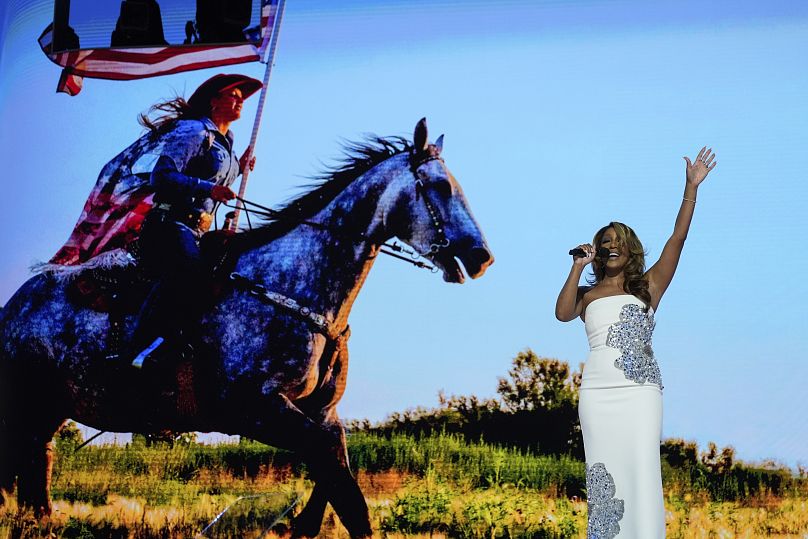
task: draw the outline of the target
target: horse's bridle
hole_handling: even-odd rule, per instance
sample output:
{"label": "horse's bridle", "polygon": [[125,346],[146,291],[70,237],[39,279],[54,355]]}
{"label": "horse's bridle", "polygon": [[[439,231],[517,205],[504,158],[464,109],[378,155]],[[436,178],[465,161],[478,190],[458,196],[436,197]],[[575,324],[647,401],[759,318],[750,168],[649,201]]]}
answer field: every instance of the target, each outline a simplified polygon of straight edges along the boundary
{"label": "horse's bridle", "polygon": [[419,197],[423,200],[436,232],[436,242],[431,242],[429,251],[419,254],[423,257],[427,257],[433,260],[437,255],[441,249],[447,248],[451,241],[446,237],[444,224],[441,219],[439,214],[430,200],[428,196],[426,187],[422,178],[420,178],[417,171],[420,166],[430,161],[438,161],[443,164],[444,160],[439,156],[439,151],[434,145],[430,145],[427,149],[422,152],[424,156],[417,160],[418,153],[413,151],[410,158],[410,170],[414,177],[415,183],[416,201]]}

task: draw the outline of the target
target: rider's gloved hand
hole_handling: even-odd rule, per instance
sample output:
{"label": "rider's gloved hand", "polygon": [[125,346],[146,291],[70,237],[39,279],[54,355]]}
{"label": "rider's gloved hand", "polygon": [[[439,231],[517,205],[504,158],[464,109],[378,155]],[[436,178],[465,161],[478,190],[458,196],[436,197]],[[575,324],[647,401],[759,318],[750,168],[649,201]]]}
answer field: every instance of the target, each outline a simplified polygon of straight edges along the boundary
{"label": "rider's gloved hand", "polygon": [[221,185],[215,185],[211,190],[210,197],[214,200],[218,202],[223,202],[228,201],[234,199],[236,195],[229,187]]}

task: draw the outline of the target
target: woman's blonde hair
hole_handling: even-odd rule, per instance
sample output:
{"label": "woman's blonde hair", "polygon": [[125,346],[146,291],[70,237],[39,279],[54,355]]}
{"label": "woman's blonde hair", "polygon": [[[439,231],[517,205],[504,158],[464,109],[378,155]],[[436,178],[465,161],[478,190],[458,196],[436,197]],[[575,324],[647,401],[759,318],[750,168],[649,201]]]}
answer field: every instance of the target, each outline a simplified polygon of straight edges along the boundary
{"label": "woman's blonde hair", "polygon": [[[598,249],[606,232],[610,228],[614,229],[617,241],[620,246],[626,245],[629,259],[624,268],[625,279],[624,284],[624,291],[642,300],[646,305],[650,305],[651,301],[648,282],[645,277],[645,257],[646,253],[636,233],[628,226],[619,222],[612,222],[598,230],[593,239],[593,248]],[[605,276],[605,264],[597,256],[592,263],[592,276],[586,280],[592,285],[597,285]]]}

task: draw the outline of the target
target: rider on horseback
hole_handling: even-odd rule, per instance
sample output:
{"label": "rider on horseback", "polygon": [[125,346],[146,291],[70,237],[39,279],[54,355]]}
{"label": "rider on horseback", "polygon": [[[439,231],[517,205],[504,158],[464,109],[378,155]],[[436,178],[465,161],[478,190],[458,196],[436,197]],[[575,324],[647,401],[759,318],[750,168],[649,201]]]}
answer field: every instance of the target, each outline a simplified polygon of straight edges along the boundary
{"label": "rider on horseback", "polygon": [[[198,239],[210,226],[215,203],[233,199],[236,195],[229,187],[245,167],[255,165],[249,150],[238,160],[233,153],[233,135],[229,128],[231,123],[240,118],[243,101],[263,86],[260,81],[238,74],[219,74],[202,83],[187,101],[179,98],[156,104],[150,109],[167,113],[153,121],[141,114],[140,121],[150,131],[105,167],[70,240],[51,262],[75,264],[115,247],[123,247],[135,253],[144,269],[158,279],[141,310],[132,342],[133,366],[140,367],[147,356],[160,346],[161,351],[176,353],[196,341],[198,324],[204,305],[204,290],[208,281],[208,273],[201,260]],[[128,200],[137,189],[154,196],[151,200],[143,197],[135,203]],[[148,178],[148,184],[132,189],[131,184],[143,183],[142,178]],[[128,199],[123,205],[114,200],[116,195]],[[166,338],[176,346],[161,346]],[[139,232],[136,250],[132,242]],[[88,239],[88,222],[93,237]],[[143,210],[146,203],[151,206],[147,213]],[[97,211],[104,202],[103,212]]]}
{"label": "rider on horseback", "polygon": [[139,368],[150,353],[163,343],[163,336],[176,338],[187,346],[197,341],[198,334],[195,330],[204,307],[202,292],[208,280],[208,273],[203,265],[197,240],[210,227],[214,203],[233,199],[236,195],[229,187],[243,168],[255,162],[247,163],[248,151],[238,161],[233,152],[233,135],[229,128],[230,123],[240,118],[243,100],[263,86],[259,81],[239,75],[217,75],[203,83],[192,95],[184,107],[177,98],[170,105],[176,112],[160,118],[156,124],[141,116],[143,123],[157,133],[168,124],[168,129],[182,129],[184,123],[192,122],[194,130],[190,136],[179,143],[180,156],[189,154],[184,145],[198,146],[200,131],[205,135],[201,150],[184,164],[178,163],[171,148],[167,148],[157,160],[150,181],[155,190],[154,207],[145,218],[140,237],[140,259],[146,270],[161,278],[150,294],[141,312],[133,341],[137,346],[155,339],[134,358],[133,365]]}

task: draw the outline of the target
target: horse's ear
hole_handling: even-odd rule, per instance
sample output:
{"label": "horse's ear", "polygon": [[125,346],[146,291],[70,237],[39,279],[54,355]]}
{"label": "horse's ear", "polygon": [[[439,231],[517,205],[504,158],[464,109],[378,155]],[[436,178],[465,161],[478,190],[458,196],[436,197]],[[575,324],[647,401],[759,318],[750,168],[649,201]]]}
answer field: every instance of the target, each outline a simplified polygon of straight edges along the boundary
{"label": "horse's ear", "polygon": [[427,150],[427,139],[428,135],[426,122],[426,118],[424,116],[417,124],[415,128],[413,140],[414,142],[414,150],[419,153]]}
{"label": "horse's ear", "polygon": [[442,133],[438,138],[435,143],[438,153],[442,152],[444,135]]}

